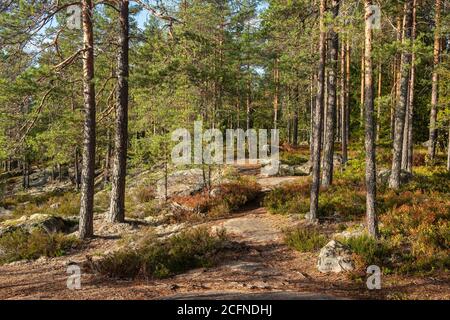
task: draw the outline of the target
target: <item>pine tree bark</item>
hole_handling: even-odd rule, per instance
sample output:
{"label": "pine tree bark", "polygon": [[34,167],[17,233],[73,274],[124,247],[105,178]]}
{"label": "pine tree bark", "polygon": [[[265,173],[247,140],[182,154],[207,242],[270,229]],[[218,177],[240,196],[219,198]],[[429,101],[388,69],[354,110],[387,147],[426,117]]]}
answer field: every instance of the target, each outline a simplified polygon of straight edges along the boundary
{"label": "pine tree bark", "polygon": [[365,51],[364,53],[365,48],[363,46],[361,54],[361,74],[360,93],[360,127],[362,128],[364,125],[364,106],[365,100],[364,96],[365,90],[365,73],[364,75],[365,62],[364,57],[365,59]]}
{"label": "pine tree bark", "polygon": [[[393,147],[393,154],[391,174],[389,180],[389,186],[394,189],[399,188],[401,183],[400,179],[402,159],[402,153],[404,134],[405,117],[408,95],[408,90],[411,59],[411,54],[410,49],[403,49],[401,57],[401,65],[400,91],[399,100],[396,106],[395,115],[395,125]],[[406,44],[411,39],[412,31],[411,33],[412,21],[412,0],[405,1],[404,12],[404,36],[402,43]]]}
{"label": "pine tree bark", "polygon": [[[401,57],[397,53],[394,60],[394,75],[393,98],[393,103],[391,108],[390,121],[390,134],[391,140],[394,140],[395,132],[395,119],[396,105],[398,104],[400,92],[400,84],[399,86],[401,75],[401,67],[400,69],[401,61]],[[402,40],[402,25],[401,18],[397,16],[397,35],[396,39],[399,44]]]}
{"label": "pine tree bark", "polygon": [[311,77],[310,92],[311,93],[310,100],[310,124],[309,129],[310,133],[309,138],[309,148],[310,154],[309,161],[311,165],[311,169],[312,168],[313,156],[313,143],[314,121],[315,107],[317,96],[316,98],[317,90],[317,74],[315,71],[314,73]]}
{"label": "pine tree bark", "polygon": [[450,123],[449,121],[448,128],[448,138],[447,153],[448,151],[447,158],[447,171],[449,171],[450,173]]}
{"label": "pine tree bark", "polygon": [[316,221],[318,217],[319,206],[318,208],[320,181],[321,149],[321,140],[322,134],[321,130],[323,119],[324,97],[325,73],[325,67],[326,51],[325,47],[326,35],[324,19],[326,4],[326,0],[320,0],[320,19],[319,26],[320,30],[319,45],[319,60],[317,82],[317,91],[316,102],[314,110],[314,115],[312,145],[312,152],[311,156],[312,162],[312,178],[310,202],[310,206],[309,221]]}
{"label": "pine tree bark", "polygon": [[22,185],[23,189],[28,189],[29,187],[29,162],[26,160],[24,160],[22,166],[22,174],[23,178]]}
{"label": "pine tree bark", "polygon": [[84,132],[82,162],[81,193],[80,218],[79,223],[79,238],[84,239],[89,238],[93,236],[93,211],[94,189],[95,161],[96,129],[96,108],[95,97],[94,74],[94,48],[93,25],[93,4],[92,0],[82,0],[83,41],[84,46],[83,57],[83,82],[84,104]]}
{"label": "pine tree bark", "polygon": [[412,17],[412,33],[411,38],[412,40],[413,50],[411,58],[411,63],[410,76],[408,88],[407,111],[405,117],[404,144],[403,142],[402,168],[405,170],[412,173],[413,155],[413,125],[414,103],[415,74],[415,64],[416,58],[414,50],[414,44],[416,37],[416,26],[417,0],[413,0]]}
{"label": "pine tree bark", "polygon": [[294,91],[295,97],[294,115],[293,122],[293,144],[294,146],[298,146],[298,133],[299,135],[298,128],[299,117],[300,101],[300,92],[299,85],[297,84]]}
{"label": "pine tree bark", "polygon": [[439,84],[439,76],[437,70],[439,64],[440,58],[440,28],[441,20],[440,22],[441,10],[441,0],[435,0],[435,22],[434,43],[433,66],[432,83],[431,106],[430,116],[429,133],[429,138],[428,155],[430,160],[432,161],[435,159],[437,138],[437,128],[436,124],[437,120],[438,96]]}
{"label": "pine tree bark", "polygon": [[376,134],[376,141],[378,142],[380,138],[380,134],[381,126],[380,128],[381,112],[381,99],[380,101],[382,94],[382,69],[381,60],[378,64],[378,75],[377,94],[377,99],[378,97],[377,106],[377,115]]}
{"label": "pine tree bark", "polygon": [[350,142],[350,112],[351,108],[350,103],[350,95],[351,83],[350,79],[351,73],[351,51],[350,42],[348,38],[347,40],[346,51],[346,84],[345,88],[346,88],[345,94],[346,104],[346,112],[345,117],[346,115],[345,137],[347,144],[347,146],[345,154],[345,158],[343,158],[343,165],[344,163],[345,165],[348,160],[347,150]]}
{"label": "pine tree bark", "polygon": [[[336,117],[337,101],[336,88],[338,64],[338,51],[339,41],[338,34],[332,29],[330,29],[329,34],[330,41],[329,45],[330,55],[330,67],[328,75],[328,90],[326,126],[324,140],[324,162],[322,184],[324,186],[328,186],[332,184],[333,176],[333,165],[334,145],[336,126]],[[333,17],[336,18],[339,14],[339,6],[340,2],[337,0],[332,0],[332,8]]]}
{"label": "pine tree bark", "polygon": [[274,68],[273,73],[275,90],[273,99],[273,106],[274,110],[273,123],[274,129],[277,129],[278,122],[278,118],[279,98],[279,73],[278,58],[276,57],[274,61]]}
{"label": "pine tree bark", "polygon": [[347,143],[348,145],[347,136],[347,114],[348,110],[347,99],[347,94],[346,71],[346,45],[342,41],[341,48],[341,79],[340,77],[341,85],[341,93],[340,97],[341,105],[341,120],[340,118],[341,124],[341,147],[343,166],[347,162],[348,154],[348,150]]}
{"label": "pine tree bark", "polygon": [[367,194],[366,197],[366,216],[369,235],[374,238],[378,238],[378,225],[376,213],[376,160],[375,137],[375,131],[376,125],[375,121],[374,108],[373,78],[372,59],[372,25],[370,17],[373,13],[371,8],[372,0],[365,0],[365,43],[364,66],[364,81],[365,87],[364,92],[365,104],[364,102],[365,118],[365,152],[366,168],[365,177]]}
{"label": "pine tree bark", "polygon": [[106,152],[105,156],[104,167],[103,181],[104,185],[108,184],[111,180],[110,178],[111,172],[110,174],[111,162],[112,153],[111,138],[111,131],[108,127],[107,132],[107,138],[106,136],[107,142]]}
{"label": "pine tree bark", "polygon": [[249,79],[247,86],[246,106],[246,130],[249,130],[251,126],[251,83]]}
{"label": "pine tree bark", "polygon": [[58,171],[58,181],[61,182],[62,182],[63,177],[62,176],[62,168],[61,164],[58,163],[57,165]]}
{"label": "pine tree bark", "polygon": [[113,164],[112,181],[111,200],[109,213],[107,218],[109,222],[124,222],[125,218],[125,196],[126,174],[127,157],[128,135],[128,87],[129,65],[129,0],[122,0],[119,5],[120,15],[119,19],[120,23],[120,34],[119,38],[120,44],[120,49],[118,57],[118,88],[116,112],[116,119],[115,148]]}
{"label": "pine tree bark", "polygon": [[81,182],[80,179],[81,178],[79,164],[79,156],[78,147],[75,147],[74,156],[74,177],[75,187],[76,191],[79,191]]}

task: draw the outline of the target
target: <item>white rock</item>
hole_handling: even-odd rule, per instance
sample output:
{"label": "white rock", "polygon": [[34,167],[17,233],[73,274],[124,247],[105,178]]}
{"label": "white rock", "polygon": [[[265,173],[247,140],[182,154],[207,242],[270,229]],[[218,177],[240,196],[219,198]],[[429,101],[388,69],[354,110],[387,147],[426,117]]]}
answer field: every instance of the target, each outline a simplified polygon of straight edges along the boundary
{"label": "white rock", "polygon": [[335,240],[332,240],[324,246],[320,251],[319,258],[317,263],[317,267],[319,271],[325,273],[334,272],[336,273],[344,271],[352,271],[354,268],[354,263],[350,249],[345,246],[341,243]]}

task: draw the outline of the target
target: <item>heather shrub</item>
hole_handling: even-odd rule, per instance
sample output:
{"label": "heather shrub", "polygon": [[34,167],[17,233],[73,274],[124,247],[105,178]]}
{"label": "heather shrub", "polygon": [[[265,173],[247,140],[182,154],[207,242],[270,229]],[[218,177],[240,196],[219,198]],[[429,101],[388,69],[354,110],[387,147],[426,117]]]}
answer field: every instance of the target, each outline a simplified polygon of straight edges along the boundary
{"label": "heather shrub", "polygon": [[226,183],[213,187],[215,195],[209,195],[208,190],[189,196],[175,197],[172,200],[195,213],[204,213],[213,216],[221,216],[225,214],[232,213],[256,198],[260,192],[260,188],[256,181],[247,177],[242,177],[234,181]]}
{"label": "heather shrub", "polygon": [[297,228],[285,231],[285,241],[288,246],[298,251],[303,252],[311,252],[316,251],[323,247],[327,243],[327,238],[318,230],[314,228]]}
{"label": "heather shrub", "polygon": [[394,207],[391,211],[385,213],[380,218],[383,234],[396,249],[397,254],[402,258],[397,267],[399,271],[405,272],[416,271],[425,272],[437,269],[446,270],[450,267],[450,257],[448,253],[450,249],[450,200],[435,198],[413,203],[404,204],[398,207]]}
{"label": "heather shrub", "polygon": [[185,231],[167,239],[162,240],[150,235],[139,243],[138,248],[132,249],[126,248],[108,255],[100,260],[95,261],[91,260],[89,267],[94,271],[111,278],[134,278],[140,275],[149,278],[166,278],[186,271],[192,269],[202,267],[212,267],[218,260],[218,255],[225,249],[224,245],[227,240],[226,234],[223,230],[212,236],[206,228],[196,228],[196,229]]}
{"label": "heather shrub", "polygon": [[30,233],[18,228],[16,231],[7,233],[0,237],[0,263],[8,263],[14,261],[27,259],[26,260],[36,259],[42,256],[53,257],[62,256],[79,245],[79,241],[74,237],[64,235],[60,233],[52,234],[39,230],[35,230]]}

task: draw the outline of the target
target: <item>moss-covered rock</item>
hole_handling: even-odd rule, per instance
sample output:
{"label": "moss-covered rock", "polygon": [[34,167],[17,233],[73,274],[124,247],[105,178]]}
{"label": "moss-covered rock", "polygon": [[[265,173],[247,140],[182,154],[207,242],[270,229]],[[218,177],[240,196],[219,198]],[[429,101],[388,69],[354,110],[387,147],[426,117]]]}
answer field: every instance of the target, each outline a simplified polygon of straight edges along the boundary
{"label": "moss-covered rock", "polygon": [[30,216],[23,216],[17,219],[6,220],[0,224],[0,236],[6,233],[15,231],[21,229],[27,232],[31,232],[34,230],[39,230],[44,231],[50,234],[53,233],[70,233],[76,230],[78,223],[78,218],[64,218],[56,216],[45,214],[34,214]]}

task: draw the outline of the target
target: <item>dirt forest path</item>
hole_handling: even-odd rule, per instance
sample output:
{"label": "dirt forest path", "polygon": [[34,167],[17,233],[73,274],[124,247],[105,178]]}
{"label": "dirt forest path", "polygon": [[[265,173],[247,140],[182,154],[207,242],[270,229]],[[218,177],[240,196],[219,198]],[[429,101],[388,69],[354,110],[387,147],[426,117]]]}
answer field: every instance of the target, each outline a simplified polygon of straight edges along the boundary
{"label": "dirt forest path", "polygon": [[[318,272],[315,266],[317,255],[312,253],[299,253],[287,247],[283,241],[283,229],[302,222],[288,217],[270,214],[257,200],[253,206],[228,218],[204,223],[211,228],[226,228],[227,232],[237,246],[231,251],[233,255],[214,268],[198,269],[164,280],[144,280],[120,281],[107,279],[91,274],[82,274],[80,290],[67,290],[67,268],[70,263],[82,263],[87,253],[92,254],[108,251],[118,241],[113,237],[98,237],[90,242],[87,249],[72,255],[50,259],[41,259],[32,262],[16,263],[0,267],[0,299],[253,299],[327,299],[364,297],[365,293],[360,284],[356,285],[342,275],[324,275]],[[302,177],[257,178],[265,191],[283,183],[303,179]],[[243,170],[242,174],[254,175],[254,170]]]}

